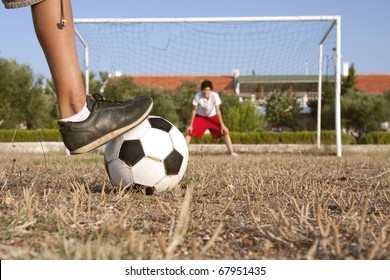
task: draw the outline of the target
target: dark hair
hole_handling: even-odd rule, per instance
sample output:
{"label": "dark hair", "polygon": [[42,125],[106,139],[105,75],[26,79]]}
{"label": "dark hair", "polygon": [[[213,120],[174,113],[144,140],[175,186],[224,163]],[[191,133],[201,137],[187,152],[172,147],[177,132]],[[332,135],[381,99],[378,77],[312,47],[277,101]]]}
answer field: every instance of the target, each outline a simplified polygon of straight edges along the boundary
{"label": "dark hair", "polygon": [[208,80],[204,80],[201,84],[201,90],[203,90],[208,87],[212,90],[213,90],[213,86],[212,82]]}

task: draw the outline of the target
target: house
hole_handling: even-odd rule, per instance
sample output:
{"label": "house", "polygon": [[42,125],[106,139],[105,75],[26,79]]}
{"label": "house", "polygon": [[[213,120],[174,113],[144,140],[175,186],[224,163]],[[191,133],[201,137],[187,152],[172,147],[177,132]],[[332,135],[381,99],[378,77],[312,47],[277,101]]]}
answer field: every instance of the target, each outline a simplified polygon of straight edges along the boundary
{"label": "house", "polygon": [[[211,80],[214,86],[214,90],[218,92],[223,91],[227,93],[235,93],[243,99],[248,98],[261,103],[264,99],[276,89],[283,91],[293,92],[299,97],[304,97],[309,99],[317,96],[318,86],[318,75],[302,75],[260,76],[239,76],[236,78],[231,75],[134,75],[132,77],[137,85],[143,85],[150,88],[154,87],[161,88],[170,88],[174,90],[179,89],[184,81],[192,81],[199,85],[205,79]],[[356,88],[360,91],[370,94],[380,94],[390,89],[390,74],[356,74]],[[334,83],[334,77],[329,76],[327,77],[323,76],[323,90],[327,83]]]}
{"label": "house", "polygon": [[360,91],[365,92],[369,94],[381,94],[388,90],[390,90],[390,74],[357,74],[359,75],[355,75],[356,79],[356,88]]}
{"label": "house", "polygon": [[195,83],[200,86],[200,83],[204,80],[209,80],[213,82],[214,90],[218,92],[223,91],[227,93],[234,93],[234,81],[232,76],[226,75],[192,75],[194,76],[186,75],[152,75],[148,76],[144,75],[135,75],[131,76],[136,84],[145,86],[149,88],[162,88],[160,89],[169,88],[175,90],[180,88],[184,81],[191,81]]}
{"label": "house", "polygon": [[[252,101],[256,100],[261,105],[265,102],[266,98],[272,94],[276,90],[283,92],[295,93],[302,107],[307,106],[307,101],[317,97],[318,87],[318,76],[314,75],[282,75],[280,76],[239,76],[236,80],[236,87],[238,96],[244,99],[249,97]],[[323,88],[325,88],[326,83],[334,83],[334,77],[323,77]]]}

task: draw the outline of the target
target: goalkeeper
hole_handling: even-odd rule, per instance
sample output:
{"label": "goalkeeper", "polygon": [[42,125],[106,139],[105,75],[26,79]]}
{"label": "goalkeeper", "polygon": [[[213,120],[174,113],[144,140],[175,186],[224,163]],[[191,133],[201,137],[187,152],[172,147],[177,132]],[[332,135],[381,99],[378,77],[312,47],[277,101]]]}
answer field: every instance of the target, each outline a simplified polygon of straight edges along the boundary
{"label": "goalkeeper", "polygon": [[213,86],[212,81],[206,80],[201,83],[201,91],[196,93],[192,102],[193,106],[190,123],[186,130],[186,138],[187,144],[189,144],[192,136],[202,138],[206,130],[209,130],[214,140],[223,136],[230,156],[237,158],[238,154],[234,152],[229,130],[224,123],[220,109],[221,100],[218,94],[213,91]]}

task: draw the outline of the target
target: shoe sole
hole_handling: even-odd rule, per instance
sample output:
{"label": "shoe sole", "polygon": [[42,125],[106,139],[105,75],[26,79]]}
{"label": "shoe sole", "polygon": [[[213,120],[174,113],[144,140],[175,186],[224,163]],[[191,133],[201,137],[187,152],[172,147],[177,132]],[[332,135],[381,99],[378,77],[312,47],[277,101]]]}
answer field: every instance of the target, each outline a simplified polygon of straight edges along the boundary
{"label": "shoe sole", "polygon": [[140,118],[135,122],[130,125],[111,132],[92,142],[88,144],[73,151],[70,151],[70,154],[73,155],[86,153],[95,149],[105,144],[111,140],[125,133],[138,125],[147,118],[153,106],[153,102],[141,118]]}

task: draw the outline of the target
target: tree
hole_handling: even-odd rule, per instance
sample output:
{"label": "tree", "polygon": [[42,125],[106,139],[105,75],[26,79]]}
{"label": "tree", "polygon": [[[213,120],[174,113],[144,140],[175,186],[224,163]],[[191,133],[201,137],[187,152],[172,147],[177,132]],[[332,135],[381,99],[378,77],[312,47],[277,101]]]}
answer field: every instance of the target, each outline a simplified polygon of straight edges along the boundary
{"label": "tree", "polygon": [[189,124],[191,115],[192,107],[193,107],[192,102],[194,95],[199,89],[199,85],[192,81],[183,81],[181,87],[177,90],[175,92],[173,96],[173,100],[175,105],[175,110],[178,117],[178,126],[183,132],[188,124]]}
{"label": "tree", "polygon": [[[252,103],[248,101],[236,103],[235,105],[229,104],[220,109],[224,111],[224,121],[228,127],[231,131],[246,132],[263,131],[265,126],[265,121],[263,116],[256,112],[256,106]],[[224,99],[228,96],[232,96],[233,95],[222,94],[222,98]],[[223,102],[221,106],[225,103]]]}
{"label": "tree", "polygon": [[293,130],[297,130],[298,128],[297,121],[299,117],[300,107],[298,102],[296,98],[290,94],[286,93],[281,93],[280,91],[276,90],[267,100],[265,107],[266,109],[266,114],[265,118],[270,126],[276,126],[287,127]]}
{"label": "tree", "polygon": [[57,101],[55,97],[51,93],[44,90],[43,85],[43,78],[39,78],[32,88],[30,90],[28,97],[25,101],[24,108],[25,108],[24,113],[25,124],[27,129],[36,129],[43,128],[52,127],[53,120],[57,120],[57,118],[51,114],[53,109],[56,108]]}
{"label": "tree", "polygon": [[[325,130],[335,130],[335,94],[334,85],[330,83],[326,83],[322,96],[321,115],[321,128]],[[308,105],[311,110],[311,115],[316,121],[317,117],[318,107],[317,108],[318,100],[316,99],[308,101]]]}
{"label": "tree", "polygon": [[19,64],[13,59],[0,59],[0,97],[2,101],[0,104],[0,120],[2,120],[2,128],[14,128],[18,126],[25,127],[29,129],[42,128],[50,126],[52,122],[50,114],[50,110],[52,106],[50,93],[46,92],[43,87],[43,78],[39,77],[35,80],[33,72],[29,66],[25,64]]}
{"label": "tree", "polygon": [[[103,90],[106,83],[108,82],[109,76],[107,72],[99,72],[99,73],[97,76],[97,74],[93,72],[89,72],[89,93],[91,94],[95,93],[99,93]],[[85,74],[83,71],[82,73],[84,84],[85,87]]]}
{"label": "tree", "polygon": [[356,90],[356,82],[355,69],[354,64],[352,64],[349,69],[348,72],[348,76],[344,77],[342,77],[341,91],[341,95],[347,94],[348,90]]}
{"label": "tree", "polygon": [[[390,92],[375,96],[356,90],[356,84],[355,69],[353,63],[349,69],[348,76],[342,79],[341,93],[341,118],[342,126],[352,135],[357,138],[360,138],[370,131],[379,130],[380,128],[380,123],[390,119]],[[335,121],[335,96],[334,85],[327,84],[323,95],[322,102],[321,124],[323,129],[334,129]],[[314,100],[309,103],[314,119],[317,117],[317,100]]]}
{"label": "tree", "polygon": [[342,97],[341,102],[342,116],[342,123],[343,127],[352,132],[355,137],[360,138],[370,131],[380,130],[380,123],[388,120],[390,116],[390,103],[386,95],[379,95],[375,96],[371,95],[351,89],[349,89]]}
{"label": "tree", "polygon": [[[322,94],[321,115],[321,128],[325,130],[331,130],[335,129],[335,91],[333,83],[325,83],[324,93]],[[345,95],[349,91],[356,91],[356,83],[355,68],[353,63],[349,69],[348,76],[342,78],[341,91],[341,96]],[[311,110],[311,116],[315,119],[317,119],[317,106],[318,102],[316,98],[313,100],[309,101],[308,105]],[[344,113],[342,111],[342,118],[344,117]]]}
{"label": "tree", "polygon": [[132,78],[128,76],[123,76],[119,77],[115,77],[109,78],[105,84],[104,91],[104,95],[107,99],[114,100],[125,100],[133,98],[138,95],[142,92],[146,92],[146,90],[141,87],[137,86]]}
{"label": "tree", "polygon": [[140,95],[146,96],[150,96],[153,100],[153,108],[150,115],[157,115],[163,117],[171,122],[176,125],[179,123],[179,119],[177,115],[172,95],[173,91],[168,89],[164,90],[157,88],[150,89],[144,86],[138,86],[131,77],[127,76],[118,77],[110,78],[106,84],[104,91],[104,95],[107,99],[114,100],[124,100],[133,98]]}
{"label": "tree", "polygon": [[143,95],[150,96],[153,100],[153,108],[150,114],[160,116],[166,119],[178,127],[180,123],[181,123],[177,114],[173,96],[173,91],[169,89],[164,89],[154,88],[144,92]]}

